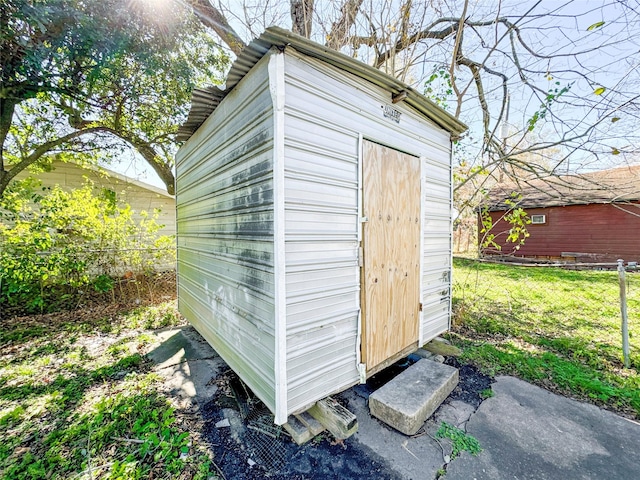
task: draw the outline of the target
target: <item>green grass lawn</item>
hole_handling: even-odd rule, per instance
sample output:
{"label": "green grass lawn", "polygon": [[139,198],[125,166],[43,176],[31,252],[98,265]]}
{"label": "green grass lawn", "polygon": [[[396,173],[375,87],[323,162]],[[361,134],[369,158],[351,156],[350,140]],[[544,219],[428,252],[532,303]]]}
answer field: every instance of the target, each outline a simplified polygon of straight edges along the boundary
{"label": "green grass lawn", "polygon": [[[153,307],[143,307],[124,313],[110,307],[100,311],[68,312],[3,321],[0,327],[0,479],[112,478],[207,479],[214,475],[215,467],[195,432],[191,432],[160,392],[161,379],[143,355],[151,348],[151,329],[182,323],[172,302]],[[618,281],[616,272],[583,272],[479,263],[471,260],[454,261],[454,320],[450,339],[463,349],[462,361],[475,364],[488,375],[511,374],[560,393],[582,399],[631,416],[640,417],[640,295],[640,273],[629,275],[628,301],[632,368],[625,369],[622,364]]]}
{"label": "green grass lawn", "polygon": [[490,375],[508,374],[517,376],[554,391],[588,401],[636,418],[640,417],[640,377],[637,370],[640,365],[640,272],[628,274],[628,303],[631,356],[631,368],[625,370],[622,359],[618,272],[564,270],[559,268],[523,267],[482,263],[471,260],[455,259],[454,264],[454,282],[453,293],[454,317],[451,339],[464,350],[462,360],[474,364]]}
{"label": "green grass lawn", "polygon": [[211,461],[194,436],[187,432],[166,398],[159,391],[160,379],[144,356],[153,338],[149,329],[181,323],[173,302],[153,307],[142,307],[124,314],[111,307],[99,312],[89,311],[68,312],[3,321],[0,328],[0,479],[83,479],[98,478],[121,479],[207,479],[213,475]]}

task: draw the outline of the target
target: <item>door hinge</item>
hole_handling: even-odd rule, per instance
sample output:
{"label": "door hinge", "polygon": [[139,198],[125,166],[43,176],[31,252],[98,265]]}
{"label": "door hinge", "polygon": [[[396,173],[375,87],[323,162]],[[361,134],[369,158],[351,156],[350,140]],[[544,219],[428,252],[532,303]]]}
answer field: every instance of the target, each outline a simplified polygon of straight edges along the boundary
{"label": "door hinge", "polygon": [[363,260],[364,254],[363,248],[361,245],[358,249],[358,265],[359,267],[363,267],[363,266],[364,258]]}
{"label": "door hinge", "polygon": [[362,223],[366,223],[368,222],[368,218],[367,216],[364,216],[360,217],[360,222]]}
{"label": "door hinge", "polygon": [[421,303],[419,303],[419,311],[422,312],[423,310],[423,304]]}

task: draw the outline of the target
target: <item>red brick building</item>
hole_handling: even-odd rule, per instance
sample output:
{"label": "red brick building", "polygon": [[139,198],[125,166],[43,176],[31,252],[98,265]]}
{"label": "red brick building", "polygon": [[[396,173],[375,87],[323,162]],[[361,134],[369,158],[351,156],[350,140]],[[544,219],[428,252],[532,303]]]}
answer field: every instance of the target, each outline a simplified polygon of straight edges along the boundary
{"label": "red brick building", "polygon": [[[481,250],[484,255],[506,255],[544,260],[575,262],[614,262],[620,258],[629,261],[640,262],[640,166],[630,166],[579,175],[570,175],[545,179],[523,180],[518,183],[500,184],[491,189],[482,209],[491,216],[493,227],[487,232],[479,232],[479,243],[486,237],[487,233],[495,235],[493,241],[501,248],[486,247]],[[526,227],[530,236],[517,249],[517,244],[507,241],[511,224],[505,221],[505,215],[511,210],[510,199],[519,207],[523,208],[531,221]]]}

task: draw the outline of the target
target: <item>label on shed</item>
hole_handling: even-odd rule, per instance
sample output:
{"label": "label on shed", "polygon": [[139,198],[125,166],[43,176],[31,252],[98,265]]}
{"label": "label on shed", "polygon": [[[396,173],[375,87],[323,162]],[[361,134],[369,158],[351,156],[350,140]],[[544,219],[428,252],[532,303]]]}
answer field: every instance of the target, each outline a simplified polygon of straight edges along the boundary
{"label": "label on shed", "polygon": [[401,112],[398,110],[389,105],[384,105],[383,108],[383,114],[385,118],[388,118],[397,123],[401,122],[400,121]]}

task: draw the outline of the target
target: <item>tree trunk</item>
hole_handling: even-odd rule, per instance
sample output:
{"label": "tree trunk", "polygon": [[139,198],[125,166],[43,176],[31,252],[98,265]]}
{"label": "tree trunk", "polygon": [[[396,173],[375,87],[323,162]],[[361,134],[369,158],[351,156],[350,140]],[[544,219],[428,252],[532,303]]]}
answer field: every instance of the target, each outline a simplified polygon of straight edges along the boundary
{"label": "tree trunk", "polygon": [[125,137],[120,137],[130,142],[159,176],[164,183],[167,191],[171,195],[175,195],[175,178],[171,166],[163,161],[162,160],[153,147],[137,139],[128,139]]}
{"label": "tree trunk", "polygon": [[6,189],[10,180],[9,177],[8,172],[7,172],[3,170],[1,171],[0,172],[0,199],[3,195]]}
{"label": "tree trunk", "polygon": [[341,16],[337,21],[333,23],[327,41],[326,46],[333,49],[338,50],[346,44],[349,37],[349,31],[354,23],[360,7],[364,0],[346,0],[341,9]]}
{"label": "tree trunk", "polygon": [[4,98],[0,98],[0,182],[5,176],[5,166],[4,151],[6,138],[11,125],[16,103],[14,100]]}
{"label": "tree trunk", "polygon": [[96,133],[104,129],[97,127],[93,127],[87,129],[75,131],[57,139],[43,143],[33,150],[29,155],[24,157],[10,169],[8,170],[3,167],[0,171],[0,196],[1,198],[12,179],[19,173],[35,163],[48,153],[64,144],[68,143],[83,135],[92,133]]}
{"label": "tree trunk", "polygon": [[291,0],[290,6],[290,10],[292,22],[292,32],[310,39],[312,29],[312,25],[314,6],[314,0]]}
{"label": "tree trunk", "polygon": [[145,160],[154,170],[165,184],[167,192],[171,195],[175,195],[175,177],[173,173],[171,165],[162,159],[152,145],[143,139],[133,134],[123,131],[116,130],[109,127],[103,126],[101,129],[118,137],[130,144],[140,153]]}

